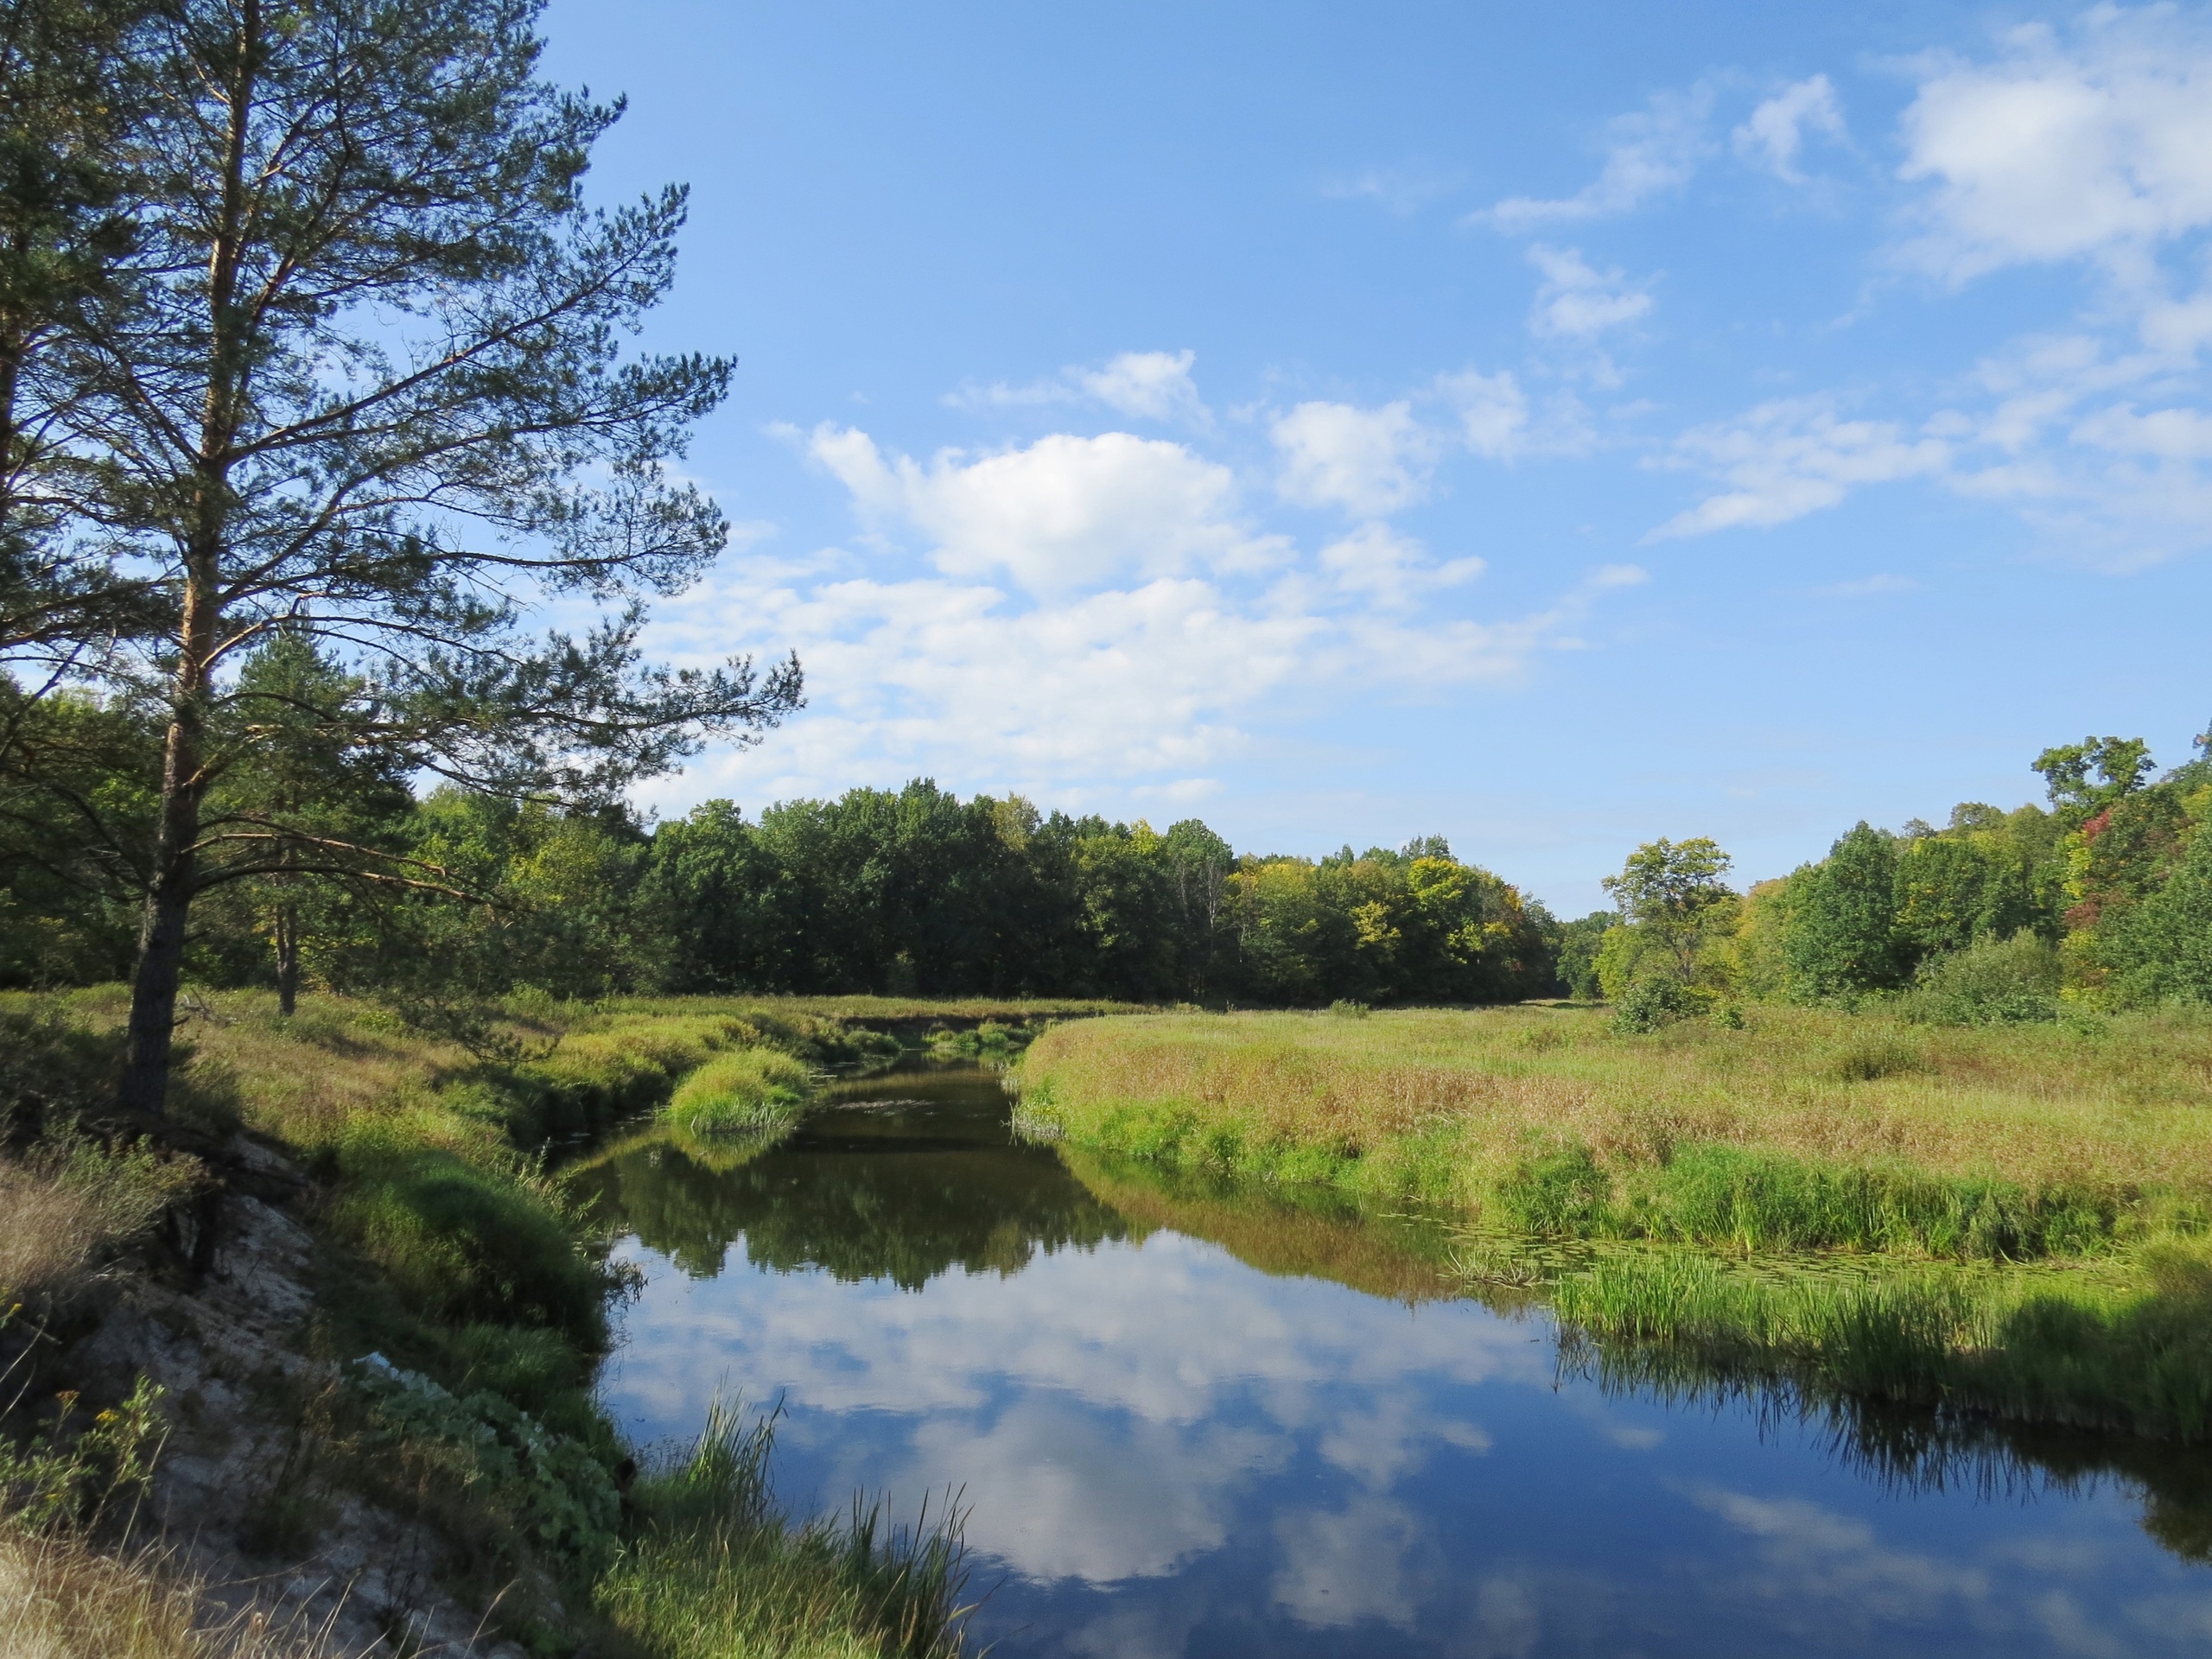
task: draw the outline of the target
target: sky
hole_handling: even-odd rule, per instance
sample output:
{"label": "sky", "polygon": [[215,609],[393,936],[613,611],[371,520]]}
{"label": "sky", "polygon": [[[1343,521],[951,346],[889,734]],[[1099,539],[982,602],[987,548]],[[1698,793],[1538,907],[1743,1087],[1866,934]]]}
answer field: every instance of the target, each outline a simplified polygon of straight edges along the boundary
{"label": "sky", "polygon": [[607,204],[680,180],[692,190],[678,281],[643,344],[738,358],[731,397],[700,427],[684,466],[734,521],[731,549],[700,587],[656,608],[651,647],[673,661],[799,652],[810,706],[749,752],[713,749],[639,795],[664,816],[721,797],[745,808],[914,779],[1155,825],[1199,816],[1242,850],[1309,855],[1433,835],[1569,915],[1601,903],[1599,879],[1651,837],[1715,836],[1745,881],[1787,872],[1848,829],[2037,798],[2037,753],[2088,734],[2142,735],[2171,766],[2211,719],[2212,10],[2176,6],[1303,3],[705,3],[556,0],[545,17],[550,74],[629,104],[598,153],[591,190]]}

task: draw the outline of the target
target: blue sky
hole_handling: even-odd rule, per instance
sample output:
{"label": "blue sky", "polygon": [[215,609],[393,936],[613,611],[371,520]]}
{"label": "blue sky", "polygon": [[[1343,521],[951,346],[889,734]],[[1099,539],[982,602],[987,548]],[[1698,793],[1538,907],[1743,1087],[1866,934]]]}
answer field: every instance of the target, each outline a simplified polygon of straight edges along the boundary
{"label": "blue sky", "polygon": [[812,706],[751,753],[710,753],[640,798],[664,813],[720,795],[745,805],[912,778],[1155,823],[1200,815],[1243,849],[1314,853],[1431,833],[1571,913],[1639,840],[1712,834],[1749,879],[1784,872],[1850,827],[2031,798],[2036,751],[2089,733],[2144,736],[2172,765],[2212,715],[2206,544],[2212,537],[2212,16],[2202,9],[1725,4],[720,5],[558,0],[547,17],[552,73],[631,100],[594,175],[607,200],[680,178],[694,189],[682,275],[649,343],[738,355],[735,394],[701,430],[688,466],[741,528],[713,578],[656,613],[656,649],[683,659],[798,648]]}

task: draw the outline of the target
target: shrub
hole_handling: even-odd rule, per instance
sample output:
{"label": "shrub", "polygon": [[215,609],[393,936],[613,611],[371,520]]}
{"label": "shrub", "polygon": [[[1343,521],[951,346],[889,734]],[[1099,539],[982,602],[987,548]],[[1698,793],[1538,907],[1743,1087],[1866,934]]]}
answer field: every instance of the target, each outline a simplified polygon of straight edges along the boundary
{"label": "shrub", "polygon": [[786,1127],[812,1087],[812,1075],[800,1061],[772,1049],[752,1048],[716,1057],[687,1077],[670,1101],[664,1115],[677,1128],[694,1135],[753,1134]]}
{"label": "shrub", "polygon": [[1612,1024],[1616,1030],[1625,1034],[1646,1034],[1702,1011],[1702,999],[1675,976],[1664,972],[1652,972],[1630,982],[1615,1007]]}
{"label": "shrub", "polygon": [[2006,939],[1988,938],[1924,964],[1900,1009],[1906,1019],[1926,1024],[1970,1026],[2054,1020],[2058,1014],[2063,966],[2058,952],[2048,943],[2024,931]]}
{"label": "shrub", "polygon": [[347,1386],[366,1404],[370,1440],[388,1449],[434,1507],[467,1510],[459,1533],[478,1544],[522,1545],[575,1583],[586,1583],[603,1570],[615,1551],[621,1500],[613,1478],[585,1445],[550,1431],[527,1414],[489,1389],[459,1395],[424,1376],[393,1366],[377,1354],[348,1367]]}

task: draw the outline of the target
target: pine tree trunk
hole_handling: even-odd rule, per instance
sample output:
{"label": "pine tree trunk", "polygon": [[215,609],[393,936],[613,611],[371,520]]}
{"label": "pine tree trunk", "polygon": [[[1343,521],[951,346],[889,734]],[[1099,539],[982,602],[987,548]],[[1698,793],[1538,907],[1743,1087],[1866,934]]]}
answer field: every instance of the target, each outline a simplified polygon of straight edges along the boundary
{"label": "pine tree trunk", "polygon": [[[130,1110],[159,1116],[164,1111],[177,995],[194,871],[204,745],[204,695],[200,668],[206,652],[194,653],[188,644],[180,664],[175,711],[165,748],[162,810],[157,832],[153,879],[144,906],[129,1027],[128,1053],[121,1102]],[[188,605],[188,636],[193,607]]]}
{"label": "pine tree trunk", "polygon": [[135,975],[122,1103],[126,1109],[157,1116],[164,1112],[187,923],[194,891],[201,802],[206,788],[211,677],[220,633],[222,555],[230,525],[232,448],[245,360],[245,321],[237,304],[241,236],[247,194],[244,161],[261,38],[261,0],[243,0],[226,91],[227,120],[219,210],[211,242],[207,302],[207,363],[188,543],[182,559],[181,612],[155,854]]}
{"label": "pine tree trunk", "polygon": [[288,898],[276,906],[274,927],[280,1016],[289,1017],[295,1013],[299,977],[299,941],[296,907]]}

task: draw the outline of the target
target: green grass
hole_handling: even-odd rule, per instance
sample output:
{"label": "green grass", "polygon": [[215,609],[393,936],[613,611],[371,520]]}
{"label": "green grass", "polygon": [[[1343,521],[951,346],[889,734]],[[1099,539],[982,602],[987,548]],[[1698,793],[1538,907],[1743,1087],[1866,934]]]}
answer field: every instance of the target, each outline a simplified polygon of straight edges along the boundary
{"label": "green grass", "polygon": [[767,1048],[749,1048],[715,1056],[689,1074],[677,1088],[663,1111],[664,1117],[683,1133],[696,1138],[771,1134],[790,1128],[814,1089],[814,1076],[804,1064],[788,1054]]}
{"label": "green grass", "polygon": [[1758,1007],[1738,1029],[1698,1022],[1628,1036],[1595,1011],[1527,1007],[1490,1011],[1153,1017],[1053,1028],[1023,1058],[1018,1122],[1029,1132],[1099,1153],[1344,1194],[1376,1210],[1414,1199],[1455,1208],[1472,1223],[1462,1277],[1515,1304],[1543,1297],[1624,1376],[1742,1380],[2033,1422],[2212,1440],[2212,1276],[2205,1240],[2212,1205],[2212,1020],[2172,1013],[2031,1027],[1933,1029],[1878,1015]]}
{"label": "green grass", "polygon": [[880,1511],[856,1504],[849,1520],[792,1528],[773,1510],[766,1474],[772,1445],[772,1419],[746,1424],[741,1413],[716,1401],[703,1432],[687,1456],[643,1475],[632,1491],[635,1529],[596,1592],[601,1610],[666,1659],[948,1659],[960,1651],[964,1573],[957,1512],[931,1525],[925,1514],[912,1529],[885,1529]]}
{"label": "green grass", "polygon": [[1360,1020],[1299,1014],[1171,1015],[1057,1026],[1038,1039],[1019,1067],[1026,1126],[1101,1149],[1292,1183],[1330,1184],[1372,1202],[1412,1198],[1472,1211],[1528,1231],[1685,1241],[1727,1249],[1848,1249],[1981,1259],[2087,1252],[2202,1230],[2212,1211],[2212,1019],[2138,1014],[2084,1028],[1927,1029],[1872,1015],[1760,1007],[1737,1030],[1696,1021],[1647,1036],[1621,1035],[1596,1011],[1531,1007],[1501,1010],[1379,1012]]}
{"label": "green grass", "polygon": [[1742,1378],[2008,1419],[2201,1442],[2212,1438],[2212,1260],[2201,1249],[2164,1244],[2108,1275],[1923,1264],[1873,1271],[1763,1270],[1680,1249],[1606,1255],[1554,1281],[1549,1298],[1562,1323],[1599,1339],[1618,1372],[1659,1378]]}

